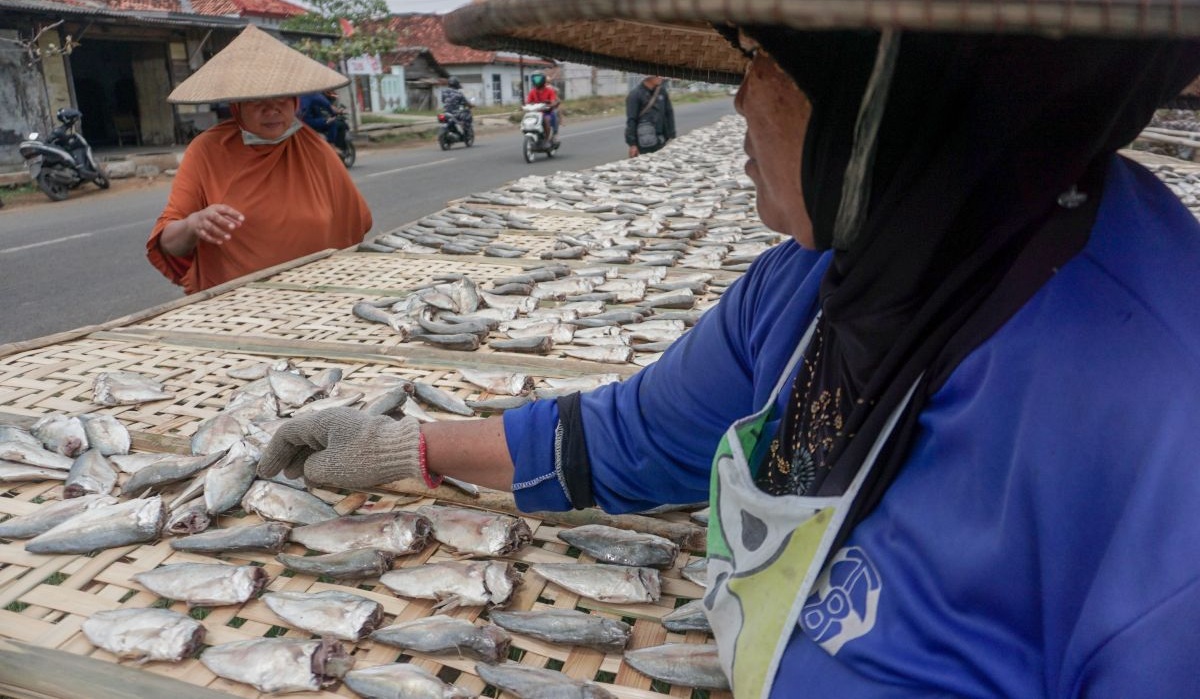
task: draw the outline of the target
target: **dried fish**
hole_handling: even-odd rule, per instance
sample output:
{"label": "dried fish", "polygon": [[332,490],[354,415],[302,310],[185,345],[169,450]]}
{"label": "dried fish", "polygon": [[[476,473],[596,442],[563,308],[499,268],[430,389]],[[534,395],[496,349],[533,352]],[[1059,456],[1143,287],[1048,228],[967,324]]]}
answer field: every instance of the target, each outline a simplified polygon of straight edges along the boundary
{"label": "dried fish", "polygon": [[332,553],[367,548],[384,551],[397,555],[408,555],[423,550],[427,545],[432,535],[432,524],[428,518],[420,514],[402,510],[387,512],[345,516],[296,528],[292,533],[291,540],[317,552]]}
{"label": "dried fish", "polygon": [[367,414],[378,415],[384,415],[388,414],[404,405],[408,398],[415,389],[409,381],[405,383],[392,388],[365,402],[361,410]]}
{"label": "dried fish", "polygon": [[731,688],[722,668],[715,645],[671,643],[624,652],[625,663],[645,675],[672,685],[722,690]]}
{"label": "dried fish", "polygon": [[543,563],[531,565],[531,570],[552,582],[572,592],[601,602],[624,603],[653,602],[659,599],[661,583],[659,573],[656,569],[602,564],[555,564]]}
{"label": "dried fish", "polygon": [[87,509],[28,541],[25,548],[31,553],[48,554],[79,554],[153,540],[159,536],[165,518],[164,507],[160,497],[130,500],[110,505],[100,505]]}
{"label": "dried fish", "polygon": [[474,416],[473,411],[459,398],[430,384],[418,381],[414,382],[416,398],[428,405],[442,411],[467,416]]}
{"label": "dried fish", "polygon": [[57,452],[44,449],[40,443],[33,445],[23,441],[0,442],[0,460],[7,461],[56,470],[69,471],[73,464],[73,459]]}
{"label": "dried fish", "polygon": [[564,529],[557,534],[558,538],[592,556],[599,562],[631,566],[640,566],[664,569],[672,567],[680,546],[664,537],[596,524]]}
{"label": "dried fish", "polygon": [[444,683],[434,674],[418,666],[405,663],[394,663],[349,671],[343,678],[344,684],[357,694],[365,699],[468,699],[476,695],[469,691]]}
{"label": "dried fish", "polygon": [[117,481],[117,472],[108,462],[102,453],[95,449],[88,449],[78,456],[73,463],[65,481],[63,494],[64,498],[73,498],[88,494],[109,494],[114,488]]}
{"label": "dried fish", "polygon": [[476,369],[463,367],[458,370],[464,380],[492,394],[514,396],[522,395],[527,393],[533,388],[533,382],[526,374],[496,370]]}
{"label": "dried fish", "polygon": [[507,515],[456,507],[426,506],[419,509],[419,513],[427,517],[432,524],[432,536],[443,544],[461,554],[484,556],[505,556],[520,550],[532,542],[532,532],[523,519]]}
{"label": "dried fish", "polygon": [[604,363],[622,364],[630,362],[633,357],[633,350],[627,346],[622,345],[618,346],[592,347],[565,348],[562,350],[564,355],[575,358]]}
{"label": "dried fish", "polygon": [[68,473],[60,470],[7,461],[0,461],[0,483],[9,483],[54,480],[66,480]]}
{"label": "dried fish", "polygon": [[272,391],[280,402],[289,406],[296,407],[325,396],[326,390],[304,377],[290,372],[270,370],[267,377]]}
{"label": "dried fish", "polygon": [[626,623],[575,610],[555,609],[542,611],[507,611],[493,610],[489,612],[489,617],[493,623],[509,631],[534,637],[550,643],[591,647],[605,653],[622,651],[627,645],[632,628]]}
{"label": "dried fish", "polygon": [[256,478],[256,468],[259,457],[259,451],[242,440],[236,443],[204,473],[204,500],[208,513],[214,515],[220,514],[238,505]]}
{"label": "dried fish", "polygon": [[180,456],[162,460],[143,468],[126,480],[122,486],[122,495],[139,496],[151,488],[156,488],[186,479],[198,473],[220,459],[223,452],[217,452],[212,454],[188,457]]}
{"label": "dried fish", "polygon": [[696,599],[678,607],[670,613],[661,618],[661,623],[667,630],[678,633],[683,633],[689,631],[702,631],[711,634],[711,627],[702,600]]}
{"label": "dried fish", "polygon": [[488,346],[495,350],[537,354],[547,354],[553,347],[553,340],[548,335],[538,337],[528,337],[517,339],[500,340],[492,339],[488,341]]}
{"label": "dried fish", "polygon": [[315,593],[297,592],[270,592],[262,595],[262,600],[279,617],[293,626],[317,635],[326,636],[348,641],[359,641],[377,628],[384,618],[382,605],[359,595],[330,590]]}
{"label": "dried fish", "polygon": [[41,449],[45,447],[42,442],[26,430],[13,426],[0,424],[0,444],[8,442],[18,442]]}
{"label": "dried fish", "polygon": [[185,536],[205,531],[210,526],[212,521],[205,507],[203,496],[196,496],[169,510],[164,527],[165,531],[172,534]]}
{"label": "dried fish", "polygon": [[97,374],[93,386],[93,402],[106,406],[131,405],[174,398],[175,394],[164,389],[162,383],[152,378],[131,372],[117,371]]}
{"label": "dried fish", "polygon": [[353,405],[361,400],[364,394],[361,392],[348,390],[336,396],[330,396],[309,402],[293,411],[292,415],[297,416],[328,409],[335,408],[348,407]]}
{"label": "dried fish", "polygon": [[92,644],[121,658],[139,661],[164,661],[177,662],[192,655],[202,644],[206,631],[202,624],[186,615],[172,610],[156,608],[135,608],[102,611],[92,614],[81,626],[82,631]]}
{"label": "dried fish", "polygon": [[241,604],[256,596],[270,579],[264,568],[250,565],[237,566],[215,563],[180,563],[161,566],[134,575],[132,579],[161,597],[185,602],[190,606],[215,606]]}
{"label": "dried fish", "polygon": [[366,321],[385,325],[389,327],[394,331],[402,335],[407,335],[407,330],[405,326],[402,322],[400,316],[389,313],[366,302],[358,302],[353,305],[352,310],[353,315]]}
{"label": "dried fish", "polygon": [[263,692],[274,693],[316,691],[333,684],[343,677],[353,666],[354,660],[339,643],[330,639],[308,641],[279,638],[266,638],[227,643],[207,648],[199,659],[210,671],[224,678],[251,685]]}
{"label": "dried fish", "polygon": [[40,440],[47,449],[71,458],[76,457],[89,447],[85,429],[81,420],[77,417],[70,417],[59,414],[51,414],[40,419],[31,427],[30,432],[34,437]]}
{"label": "dried fish", "polygon": [[506,658],[512,638],[504,630],[492,625],[477,625],[469,621],[442,615],[433,616],[400,623],[378,629],[371,634],[372,640],[389,645],[428,654],[442,654],[451,653],[472,659],[495,664]]}
{"label": "dried fish", "polygon": [[66,521],[87,509],[99,506],[113,505],[118,502],[116,498],[106,495],[94,494],[43,504],[35,511],[28,514],[13,517],[0,523],[0,538],[11,539],[22,539],[34,537],[45,532]]}
{"label": "dried fish", "polygon": [[280,522],[268,522],[255,525],[241,526],[210,530],[170,540],[170,545],[174,550],[209,553],[245,551],[265,551],[277,554],[287,542],[291,531],[291,525]]}
{"label": "dried fish", "polygon": [[96,415],[82,417],[86,438],[90,448],[105,456],[129,453],[131,446],[131,437],[127,429],[114,417],[107,415]]}
{"label": "dried fish", "polygon": [[251,486],[242,499],[242,508],[248,512],[259,514],[263,518],[295,524],[311,524],[335,518],[339,515],[329,504],[307,492],[269,481],[257,480]]}
{"label": "dried fish", "polygon": [[518,408],[534,400],[534,395],[525,394],[527,395],[509,396],[502,396],[494,398],[482,400],[469,400],[465,401],[466,405],[474,411],[481,412],[494,412]]}
{"label": "dried fish", "polygon": [[198,427],[190,442],[192,455],[209,455],[223,452],[242,439],[245,429],[232,413],[222,412],[202,422]]}
{"label": "dried fish", "polygon": [[389,569],[394,556],[390,553],[373,549],[356,549],[337,553],[309,556],[303,556],[281,553],[275,559],[291,570],[317,576],[326,576],[336,579],[364,578],[380,576]]}
{"label": "dried fish", "polygon": [[414,333],[410,339],[446,349],[462,351],[472,351],[480,347],[480,338],[477,334],[467,333],[457,333],[448,335],[425,333]]}
{"label": "dried fish", "polygon": [[688,580],[703,587],[707,587],[707,576],[708,558],[697,558],[682,567],[680,571],[682,576]]}
{"label": "dried fish", "polygon": [[458,561],[397,569],[383,574],[379,581],[399,596],[438,600],[437,608],[448,610],[461,606],[504,605],[508,600],[521,576],[508,563],[496,561]]}
{"label": "dried fish", "polygon": [[513,662],[507,662],[499,665],[476,664],[476,674],[487,683],[512,694],[519,699],[615,699],[614,695],[595,683],[575,679],[554,670],[532,667]]}

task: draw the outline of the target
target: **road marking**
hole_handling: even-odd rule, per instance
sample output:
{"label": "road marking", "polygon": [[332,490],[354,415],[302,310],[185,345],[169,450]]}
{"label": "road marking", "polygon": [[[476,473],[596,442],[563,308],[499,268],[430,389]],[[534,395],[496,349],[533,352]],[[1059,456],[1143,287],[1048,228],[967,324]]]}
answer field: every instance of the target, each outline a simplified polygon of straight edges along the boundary
{"label": "road marking", "polygon": [[393,169],[364,175],[363,178],[368,178],[396,173],[445,163],[456,160],[455,156],[442,159]]}
{"label": "road marking", "polygon": [[59,243],[81,238],[90,237],[94,233],[88,232],[36,243],[4,249],[0,249],[0,254],[6,254]]}

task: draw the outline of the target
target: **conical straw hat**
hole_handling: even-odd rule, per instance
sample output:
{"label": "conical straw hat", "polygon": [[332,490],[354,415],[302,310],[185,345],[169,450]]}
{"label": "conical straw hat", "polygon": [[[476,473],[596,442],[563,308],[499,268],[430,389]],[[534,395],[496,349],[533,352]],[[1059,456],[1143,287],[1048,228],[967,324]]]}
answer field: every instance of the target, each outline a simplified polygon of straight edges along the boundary
{"label": "conical straw hat", "polygon": [[343,86],[349,83],[348,78],[291,48],[252,25],[248,25],[233,41],[172,91],[167,102],[187,104],[222,102],[233,102],[318,92]]}
{"label": "conical straw hat", "polygon": [[1130,37],[1200,39],[1200,0],[886,0],[478,0],[445,16],[445,31],[450,41],[480,49],[507,50],[641,73],[726,83],[740,83],[746,59],[713,29],[713,24],[785,26],[801,30],[840,29],[894,29],[917,31]]}

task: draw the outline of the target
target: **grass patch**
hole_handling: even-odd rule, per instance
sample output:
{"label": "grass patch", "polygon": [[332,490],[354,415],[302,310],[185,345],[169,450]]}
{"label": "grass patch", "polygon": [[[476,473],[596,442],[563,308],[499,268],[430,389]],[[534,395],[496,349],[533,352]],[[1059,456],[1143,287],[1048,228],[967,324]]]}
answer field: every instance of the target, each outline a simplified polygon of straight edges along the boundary
{"label": "grass patch", "polygon": [[169,607],[173,604],[173,600],[165,598],[160,598],[150,605],[150,608],[157,608],[164,609]]}
{"label": "grass patch", "polygon": [[399,144],[435,141],[437,134],[435,130],[429,130],[427,131],[409,131],[397,133],[389,133],[372,137],[371,143],[388,144]]}
{"label": "grass patch", "polygon": [[265,637],[272,638],[284,635],[288,629],[285,627],[274,625],[266,632]]}
{"label": "grass patch", "polygon": [[235,616],[230,619],[230,620],[226,625],[233,628],[239,628],[246,623],[247,619]]}
{"label": "grass patch", "polygon": [[12,612],[21,612],[30,606],[28,603],[18,601],[14,601],[5,606],[5,610]]}
{"label": "grass patch", "polygon": [[119,599],[119,603],[123,604],[137,594],[137,590],[130,590]]}
{"label": "grass patch", "polygon": [[551,670],[560,671],[564,665],[563,661],[558,660],[553,658],[547,660],[546,668]]}
{"label": "grass patch", "polygon": [[660,680],[652,680],[650,687],[650,691],[653,692],[665,694],[669,694],[671,687],[669,684]]}
{"label": "grass patch", "polygon": [[510,660],[518,662],[522,659],[526,651],[516,646],[510,646],[507,657]]}
{"label": "grass patch", "polygon": [[67,579],[67,573],[51,573],[45,577],[47,578],[42,581],[42,585],[61,585],[63,581]]}
{"label": "grass patch", "polygon": [[189,616],[194,619],[200,621],[204,620],[211,612],[210,608],[200,607],[196,607],[189,610]]}
{"label": "grass patch", "polygon": [[47,501],[43,497],[39,495],[31,499],[31,502],[37,504],[41,504]]}
{"label": "grass patch", "polygon": [[594,681],[612,684],[616,682],[616,674],[608,671],[599,670],[594,677]]}

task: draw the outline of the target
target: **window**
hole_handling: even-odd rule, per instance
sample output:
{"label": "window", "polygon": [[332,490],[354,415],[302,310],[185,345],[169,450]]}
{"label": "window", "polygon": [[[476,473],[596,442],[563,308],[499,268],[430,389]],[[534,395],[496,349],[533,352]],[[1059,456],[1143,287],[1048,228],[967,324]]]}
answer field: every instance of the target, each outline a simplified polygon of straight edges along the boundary
{"label": "window", "polygon": [[502,104],[503,100],[503,88],[501,75],[497,74],[492,74],[492,95],[494,104]]}

